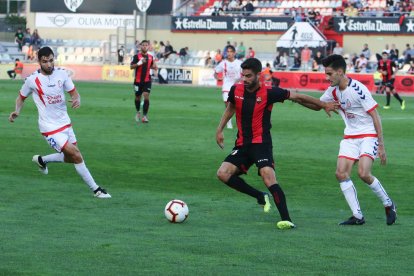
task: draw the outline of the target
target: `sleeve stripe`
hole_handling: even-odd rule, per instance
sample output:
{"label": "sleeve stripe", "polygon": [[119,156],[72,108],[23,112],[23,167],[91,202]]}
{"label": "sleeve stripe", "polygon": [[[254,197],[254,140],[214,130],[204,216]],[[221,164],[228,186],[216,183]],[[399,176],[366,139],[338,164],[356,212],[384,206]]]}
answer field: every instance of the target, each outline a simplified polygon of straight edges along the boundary
{"label": "sleeve stripe", "polygon": [[66,92],[69,93],[74,92],[76,89],[76,87],[75,87],[71,90]]}
{"label": "sleeve stripe", "polygon": [[22,100],[23,98],[23,100],[27,98],[27,96],[25,96],[20,92],[22,91],[19,91],[19,95]]}
{"label": "sleeve stripe", "polygon": [[378,107],[378,104],[375,104],[372,108],[367,111],[367,113],[369,113],[374,110]]}

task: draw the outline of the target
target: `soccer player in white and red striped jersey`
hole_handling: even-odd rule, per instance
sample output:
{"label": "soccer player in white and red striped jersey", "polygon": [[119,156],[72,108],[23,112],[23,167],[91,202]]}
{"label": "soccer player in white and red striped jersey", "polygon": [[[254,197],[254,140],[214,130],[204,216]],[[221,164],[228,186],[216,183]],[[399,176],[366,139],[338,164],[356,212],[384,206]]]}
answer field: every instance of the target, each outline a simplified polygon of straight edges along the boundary
{"label": "soccer player in white and red striped jersey", "polygon": [[371,189],[382,202],[385,208],[387,225],[391,225],[395,223],[396,219],[396,206],[388,195],[378,179],[371,172],[373,163],[378,154],[382,165],[386,165],[386,157],[381,120],[377,110],[378,105],[365,85],[358,81],[347,77],[346,74],[346,63],[343,57],[339,55],[332,55],[322,60],[327,80],[330,82],[330,86],[321,97],[320,100],[326,102],[335,101],[340,103],[340,107],[339,112],[345,123],[344,138],[341,142],[337,162],[336,177],[340,184],[341,189],[350,208],[353,214],[348,220],[340,223],[340,225],[363,225],[365,221],[358,201],[356,189],[350,177],[353,166],[358,162],[358,172],[359,176]]}
{"label": "soccer player in white and red striped jersey", "polygon": [[92,191],[97,198],[110,198],[111,196],[102,188],[97,185],[85,164],[82,156],[77,146],[77,141],[67,111],[65,99],[65,91],[71,96],[72,108],[80,108],[80,96],[66,70],[54,67],[54,54],[51,48],[47,47],[43,47],[38,52],[38,61],[41,68],[27,77],[16,100],[16,105],[15,110],[9,115],[9,121],[13,123],[20,114],[22,108],[27,97],[33,94],[33,99],[38,110],[39,117],[38,122],[40,132],[51,147],[57,151],[56,153],[44,156],[34,155],[32,161],[36,163],[43,174],[48,174],[48,169],[47,164],[51,162],[60,162],[73,163],[77,172]]}
{"label": "soccer player in white and red striped jersey", "polygon": [[[222,91],[222,97],[226,108],[228,104],[227,100],[230,89],[234,84],[240,80],[241,76],[241,63],[243,62],[235,58],[236,52],[234,46],[228,44],[227,49],[227,58],[218,64],[215,69],[214,77],[218,80],[223,80]],[[227,124],[227,128],[232,129],[232,123],[230,119]],[[219,72],[223,74],[222,78],[218,77]]]}

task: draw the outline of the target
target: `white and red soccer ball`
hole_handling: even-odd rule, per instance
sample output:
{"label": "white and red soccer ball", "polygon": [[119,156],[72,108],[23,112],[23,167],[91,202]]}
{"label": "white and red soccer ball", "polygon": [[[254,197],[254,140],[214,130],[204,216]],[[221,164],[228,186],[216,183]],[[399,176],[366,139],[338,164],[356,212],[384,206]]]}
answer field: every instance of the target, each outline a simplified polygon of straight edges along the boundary
{"label": "white and red soccer ball", "polygon": [[186,220],[188,216],[189,212],[188,206],[187,205],[184,201],[176,199],[174,199],[167,203],[165,207],[165,215],[168,220],[173,223],[180,223]]}

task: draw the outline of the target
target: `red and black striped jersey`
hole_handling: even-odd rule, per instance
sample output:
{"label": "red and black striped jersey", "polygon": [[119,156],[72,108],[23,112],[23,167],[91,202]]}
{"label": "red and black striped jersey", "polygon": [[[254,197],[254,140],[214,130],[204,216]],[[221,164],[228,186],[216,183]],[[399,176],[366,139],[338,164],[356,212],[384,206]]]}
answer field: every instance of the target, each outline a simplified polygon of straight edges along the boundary
{"label": "red and black striped jersey", "polygon": [[145,56],[141,54],[143,53],[139,53],[135,55],[134,56],[131,65],[137,64],[137,63],[145,57],[148,61],[135,69],[135,73],[134,84],[137,84],[151,81],[151,79],[150,70],[153,65],[154,60],[152,55],[148,53]]}
{"label": "red and black striped jersey", "polygon": [[272,87],[262,84],[260,88],[252,93],[245,90],[244,84],[237,84],[231,87],[227,101],[235,105],[236,120],[238,129],[237,138],[235,143],[237,147],[249,144],[272,143],[270,131],[271,127],[271,113],[274,103],[283,101],[289,98],[290,92],[284,89],[276,87]]}
{"label": "red and black striped jersey", "polygon": [[394,68],[397,68],[397,66],[394,61],[392,61],[388,59],[385,63],[382,59],[378,63],[378,69],[381,70],[386,71],[387,73],[386,75],[382,74],[383,81],[387,81],[391,80],[392,76],[394,73]]}

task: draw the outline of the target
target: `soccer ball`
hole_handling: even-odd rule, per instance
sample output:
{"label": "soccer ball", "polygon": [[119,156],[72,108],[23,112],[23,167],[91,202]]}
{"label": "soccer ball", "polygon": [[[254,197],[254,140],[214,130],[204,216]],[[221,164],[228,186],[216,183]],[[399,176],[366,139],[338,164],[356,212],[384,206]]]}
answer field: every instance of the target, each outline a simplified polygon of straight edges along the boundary
{"label": "soccer ball", "polygon": [[175,199],[168,202],[166,206],[165,207],[165,215],[168,220],[173,223],[180,223],[186,220],[188,216],[189,212],[188,206],[187,205],[184,201]]}

